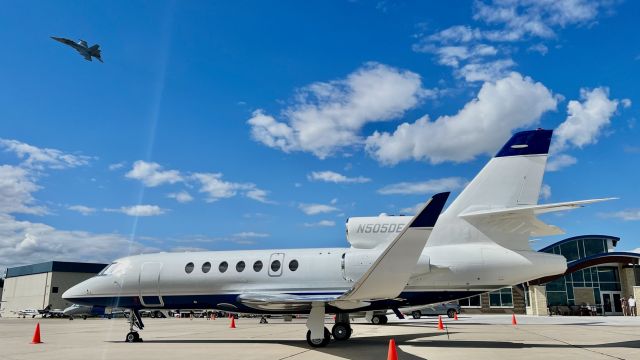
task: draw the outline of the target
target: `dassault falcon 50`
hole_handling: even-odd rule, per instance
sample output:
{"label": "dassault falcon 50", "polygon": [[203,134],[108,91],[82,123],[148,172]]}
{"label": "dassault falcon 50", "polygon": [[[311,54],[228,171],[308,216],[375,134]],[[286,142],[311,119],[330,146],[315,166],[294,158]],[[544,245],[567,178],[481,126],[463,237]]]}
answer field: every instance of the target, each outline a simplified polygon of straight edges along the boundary
{"label": "dassault falcon 50", "polygon": [[92,57],[94,57],[101,62],[104,62],[101,58],[101,51],[98,44],[89,47],[86,41],[80,40],[77,42],[66,38],[54,37],[52,36],[51,38],[57,41],[69,46],[73,48],[88,61],[92,61]]}
{"label": "dassault falcon 50", "polygon": [[[552,131],[539,129],[515,134],[439,217],[449,193],[436,194],[412,217],[376,217],[377,225],[356,227],[350,236],[351,248],[285,249],[245,251],[220,251],[144,254],[117,259],[97,275],[71,288],[62,297],[74,303],[97,306],[111,306],[131,309],[130,326],[126,342],[142,341],[136,329],[145,327],[139,313],[140,309],[218,309],[232,312],[264,314],[308,314],[306,339],[311,347],[327,346],[332,336],[337,341],[348,340],[352,333],[348,313],[392,309],[450,301],[564,272],[567,266],[564,256],[537,252],[529,246],[529,237],[563,233],[560,229],[536,219],[538,214],[576,208],[601,199],[537,205],[552,135]],[[324,325],[326,313],[336,315],[331,332]]]}

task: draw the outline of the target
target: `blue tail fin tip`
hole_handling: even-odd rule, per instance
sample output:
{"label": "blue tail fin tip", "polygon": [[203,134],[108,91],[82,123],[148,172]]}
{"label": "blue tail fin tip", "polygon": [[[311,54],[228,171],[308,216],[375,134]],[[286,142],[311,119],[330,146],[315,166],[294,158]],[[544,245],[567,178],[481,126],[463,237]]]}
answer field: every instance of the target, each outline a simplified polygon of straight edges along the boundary
{"label": "blue tail fin tip", "polygon": [[428,204],[415,218],[409,227],[434,227],[441,212],[451,192],[442,192],[444,193],[439,193],[433,196]]}
{"label": "blue tail fin tip", "polygon": [[531,155],[548,154],[552,136],[553,130],[536,129],[536,130],[524,131],[514,134],[511,138],[494,157],[501,157],[525,155]]}

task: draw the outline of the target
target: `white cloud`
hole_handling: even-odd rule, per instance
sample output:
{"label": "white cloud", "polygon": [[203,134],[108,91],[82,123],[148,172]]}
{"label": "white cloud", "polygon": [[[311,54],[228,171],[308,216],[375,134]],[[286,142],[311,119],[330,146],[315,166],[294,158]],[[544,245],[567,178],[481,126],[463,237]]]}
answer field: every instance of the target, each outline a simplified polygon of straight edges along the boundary
{"label": "white cloud", "polygon": [[242,232],[238,233],[231,235],[236,238],[265,238],[271,236],[267,233],[249,232]]}
{"label": "white cloud", "polygon": [[567,108],[568,115],[566,119],[554,132],[553,142],[551,152],[556,153],[562,151],[570,145],[580,148],[590,144],[596,143],[600,134],[610,123],[610,119],[615,114],[620,100],[614,99],[609,99],[609,90],[605,87],[600,87],[592,90],[580,89],[580,97],[582,101],[574,100],[569,101]]}
{"label": "white cloud", "polygon": [[401,117],[406,111],[415,107],[426,97],[434,96],[434,92],[423,88],[420,76],[415,73],[376,63],[368,63],[349,75],[345,79],[314,83],[298,91],[294,103],[283,110],[280,121],[260,109],[255,111],[248,121],[251,127],[251,134],[253,139],[266,145],[286,152],[297,151],[309,152],[320,158],[326,158],[342,148],[361,144],[360,130],[368,123],[391,120]]}
{"label": "white cloud", "polygon": [[364,177],[360,176],[356,177],[348,177],[339,173],[331,171],[323,171],[315,172],[315,171],[307,176],[310,181],[320,181],[338,183],[365,183],[371,181],[371,179]]}
{"label": "white cloud", "polygon": [[0,212],[5,214],[18,213],[41,215],[47,213],[47,209],[41,206],[34,205],[35,200],[31,194],[40,189],[26,169],[9,165],[0,165]]}
{"label": "white cloud", "polygon": [[157,163],[138,160],[133,164],[133,168],[124,175],[128,178],[135,179],[141,181],[146,187],[155,187],[167,183],[172,184],[183,181],[183,178],[178,170],[162,170],[162,166]]}
{"label": "white cloud", "polygon": [[547,184],[542,184],[540,192],[540,196],[539,196],[541,200],[548,200],[551,196],[552,195],[551,186]]}
{"label": "white cloud", "polygon": [[162,215],[167,211],[156,205],[133,205],[135,206],[122,207],[118,209],[105,209],[105,211],[110,212],[119,212],[130,216],[141,217]]}
{"label": "white cloud", "polygon": [[304,223],[304,226],[307,227],[331,227],[335,226],[335,221],[329,220],[323,220],[313,223]]}
{"label": "white cloud", "polygon": [[195,173],[191,176],[201,184],[199,192],[207,194],[206,202],[214,202],[220,199],[234,197],[240,192],[245,196],[254,200],[266,203],[272,203],[267,198],[268,192],[258,188],[254,183],[235,183],[222,180],[222,173]]}
{"label": "white cloud", "polygon": [[554,171],[558,171],[566,167],[573,165],[577,163],[577,159],[575,157],[565,154],[551,154],[548,160],[546,167],[546,171],[552,172]]}
{"label": "white cloud", "polygon": [[77,212],[85,216],[95,213],[97,209],[90,207],[89,207],[82,205],[72,205],[67,207],[69,210]]}
{"label": "white cloud", "polygon": [[77,231],[59,230],[45,224],[26,221],[19,221],[9,215],[0,214],[0,268],[30,264],[54,260],[63,261],[87,261],[108,263],[119,257],[157,250],[144,246],[137,242],[128,240],[128,236],[117,234],[97,234],[84,231]]}
{"label": "white cloud", "polygon": [[386,186],[378,190],[378,193],[385,195],[389,195],[400,194],[404,195],[415,194],[430,194],[448,191],[456,190],[464,187],[467,182],[465,179],[458,177],[447,177],[449,178],[436,179],[420,182],[402,182]]}
{"label": "white cloud", "polygon": [[471,160],[481,154],[493,154],[515,130],[528,127],[537,123],[544,112],[556,109],[557,100],[544,85],[514,72],[507,77],[493,82],[485,82],[479,91],[477,97],[469,102],[454,116],[442,116],[432,122],[427,115],[411,124],[407,123],[400,124],[393,133],[376,132],[366,140],[366,150],[381,163],[391,165],[409,159],[428,161],[435,164],[447,161],[462,162]]}
{"label": "white cloud", "polygon": [[108,168],[110,171],[114,171],[123,168],[126,164],[126,162],[120,162],[118,163],[114,163],[109,165]]}
{"label": "white cloud", "polygon": [[332,212],[340,210],[339,209],[333,206],[322,204],[300,204],[299,209],[303,211],[305,214],[310,215],[314,215],[323,213],[327,213]]}
{"label": "white cloud", "polygon": [[56,149],[46,148],[40,148],[16,140],[0,139],[0,146],[5,148],[5,151],[15,153],[19,158],[23,160],[22,165],[28,167],[38,169],[50,168],[53,169],[61,169],[70,168],[87,165],[91,157],[80,155],[74,155],[66,153]]}
{"label": "white cloud", "polygon": [[529,52],[537,52],[544,56],[545,55],[547,54],[549,49],[548,48],[547,46],[541,43],[536,44],[532,45],[526,50]]}
{"label": "white cloud", "polygon": [[415,215],[421,208],[424,204],[424,202],[420,202],[422,203],[418,203],[413,206],[408,207],[400,209],[400,214],[407,215]]}
{"label": "white cloud", "polygon": [[609,213],[600,214],[604,217],[609,218],[617,218],[626,221],[640,221],[640,209],[627,209],[625,210]]}
{"label": "white cloud", "polygon": [[178,191],[180,192],[166,194],[168,198],[172,198],[179,202],[180,203],[185,203],[189,202],[193,200],[193,198],[188,192],[184,191]]}
{"label": "white cloud", "polygon": [[510,59],[502,59],[493,61],[485,62],[470,63],[465,65],[460,69],[455,71],[455,75],[459,78],[464,78],[467,82],[490,81],[495,81],[508,75],[512,67],[515,67],[515,62]]}

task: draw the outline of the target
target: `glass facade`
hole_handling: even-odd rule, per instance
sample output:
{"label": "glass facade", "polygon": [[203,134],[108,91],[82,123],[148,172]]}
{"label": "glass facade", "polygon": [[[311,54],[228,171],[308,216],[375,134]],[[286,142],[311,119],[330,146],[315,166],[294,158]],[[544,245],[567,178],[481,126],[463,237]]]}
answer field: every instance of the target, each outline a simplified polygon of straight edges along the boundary
{"label": "glass facade", "polygon": [[[601,305],[601,291],[621,291],[620,278],[617,266],[594,266],[586,269],[579,270],[548,283],[546,284],[547,300],[548,306],[565,305],[582,305],[580,304],[575,304],[574,288],[593,288],[595,305]],[[554,246],[543,249],[544,252],[557,254],[565,256],[568,262],[586,258],[591,256],[608,252],[611,240],[604,237],[590,236],[569,239]]]}
{"label": "glass facade", "polygon": [[489,297],[490,307],[513,307],[513,296],[511,287],[507,287],[499,290],[493,291],[489,293]]}
{"label": "glass facade", "polygon": [[470,297],[458,300],[459,305],[462,307],[480,308],[481,306],[481,295],[476,295]]}

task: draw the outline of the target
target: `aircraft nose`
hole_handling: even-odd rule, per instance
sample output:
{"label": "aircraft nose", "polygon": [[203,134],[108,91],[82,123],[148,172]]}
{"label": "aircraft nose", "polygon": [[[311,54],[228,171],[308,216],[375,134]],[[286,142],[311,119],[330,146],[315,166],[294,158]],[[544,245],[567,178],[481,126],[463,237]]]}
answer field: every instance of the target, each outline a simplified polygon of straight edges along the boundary
{"label": "aircraft nose", "polygon": [[63,299],[71,301],[72,299],[81,297],[87,291],[82,291],[83,288],[87,287],[83,286],[84,282],[81,283],[74,286],[73,286],[63,293],[62,296]]}

